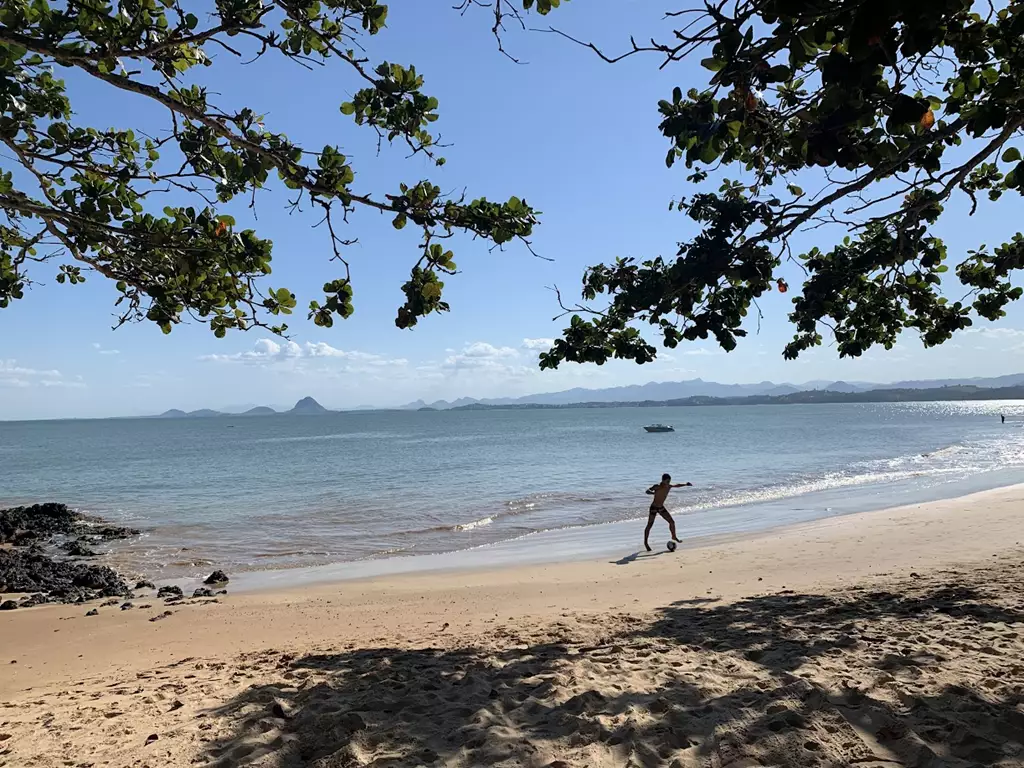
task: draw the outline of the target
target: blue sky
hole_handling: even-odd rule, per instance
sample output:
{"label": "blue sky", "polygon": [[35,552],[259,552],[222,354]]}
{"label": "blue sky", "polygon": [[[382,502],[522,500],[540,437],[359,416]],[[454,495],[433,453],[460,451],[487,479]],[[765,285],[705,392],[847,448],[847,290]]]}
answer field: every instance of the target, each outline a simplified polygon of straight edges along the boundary
{"label": "blue sky", "polygon": [[[204,326],[177,327],[169,337],[147,323],[112,331],[114,288],[94,275],[84,286],[57,286],[47,266],[32,273],[41,284],[0,314],[0,419],[124,415],[248,403],[285,405],[307,394],[332,407],[400,404],[410,400],[503,395],[700,377],[728,382],[834,379],[873,380],[1004,374],[1023,370],[1024,309],[1016,306],[998,326],[978,328],[939,349],[924,350],[912,335],[891,352],[872,352],[858,361],[841,361],[827,348],[790,363],[780,353],[791,332],[785,317],[790,299],[773,292],[762,304],[762,327],[728,356],[710,345],[679,348],[652,365],[565,366],[557,372],[536,371],[536,350],[561,329],[551,284],[574,296],[585,266],[621,256],[672,255],[676,241],[694,234],[689,220],[667,210],[670,199],[694,192],[682,166],[666,170],[656,105],[676,84],[685,88],[707,81],[694,59],[659,72],[655,58],[636,58],[612,67],[554,34],[509,32],[506,46],[526,63],[519,66],[498,53],[482,8],[461,17],[445,1],[393,4],[388,29],[369,42],[370,59],[414,63],[426,79],[425,91],[438,97],[447,166],[438,170],[396,147],[375,158],[375,139],[337,111],[359,85],[337,64],[312,73],[274,57],[240,68],[225,54],[201,75],[225,105],[247,105],[266,113],[268,126],[311,148],[338,143],[352,159],[361,191],[393,192],[399,182],[430,178],[444,188],[502,200],[516,193],[544,212],[534,248],[553,262],[538,260],[514,245],[501,254],[464,238],[454,243],[460,274],[445,281],[452,313],[425,318],[413,331],[399,331],[393,323],[402,284],[417,253],[413,227],[397,233],[386,218],[360,210],[346,233],[361,240],[350,250],[357,314],[327,330],[314,328],[301,313],[291,320],[291,342],[252,332],[216,340]],[[338,276],[324,234],[312,228],[314,216],[287,214],[280,190],[258,198],[256,230],[275,241],[273,287],[288,286],[305,306],[325,280]],[[570,4],[536,25],[552,24],[614,50],[663,28],[660,7],[646,2],[598,0]],[[160,129],[165,116],[145,101],[66,75],[81,122]],[[962,204],[950,212],[942,229],[953,256],[981,243],[1000,241],[1017,230],[1013,198],[966,218]],[[240,226],[253,222],[244,206],[233,207]],[[794,288],[800,281],[795,266],[783,268]]]}

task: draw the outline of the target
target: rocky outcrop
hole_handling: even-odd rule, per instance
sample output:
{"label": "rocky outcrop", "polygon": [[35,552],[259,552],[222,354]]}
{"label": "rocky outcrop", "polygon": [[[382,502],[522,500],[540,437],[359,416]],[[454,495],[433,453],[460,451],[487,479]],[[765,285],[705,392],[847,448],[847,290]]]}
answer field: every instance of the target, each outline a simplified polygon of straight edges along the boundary
{"label": "rocky outcrop", "polygon": [[59,534],[73,534],[75,525],[81,520],[81,516],[63,504],[53,503],[45,503],[0,510],[0,543],[12,543],[18,545],[31,539],[52,537]]}
{"label": "rocky outcrop", "polygon": [[46,541],[58,536],[83,537],[86,542],[95,544],[100,542],[127,538],[139,534],[139,530],[127,527],[110,525],[102,521],[82,515],[64,504],[56,503],[45,503],[0,510],[0,543],[10,543],[21,547],[35,541]]}
{"label": "rocky outcrop", "polygon": [[158,598],[173,597],[183,597],[183,592],[180,587],[173,585],[166,585],[159,588],[157,595]]}
{"label": "rocky outcrop", "polygon": [[86,517],[61,503],[45,503],[0,510],[0,543],[13,544],[15,549],[0,549],[0,592],[30,593],[17,603],[10,601],[16,607],[28,607],[49,602],[80,602],[102,597],[128,597],[131,591],[124,581],[112,568],[52,557],[42,548],[47,545],[70,558],[94,557],[98,554],[89,545],[138,535],[138,530],[126,527],[109,525],[103,521]]}
{"label": "rocky outcrop", "polygon": [[0,592],[39,593],[62,602],[80,602],[101,597],[126,597],[129,593],[128,584],[110,567],[67,561],[57,561],[41,553],[14,549],[16,550],[0,550]]}
{"label": "rocky outcrop", "polygon": [[207,585],[217,585],[227,583],[229,579],[228,575],[221,570],[215,570],[202,582]]}
{"label": "rocky outcrop", "polygon": [[73,540],[61,544],[59,548],[66,552],[69,556],[76,557],[94,557],[98,554],[84,544],[83,540]]}

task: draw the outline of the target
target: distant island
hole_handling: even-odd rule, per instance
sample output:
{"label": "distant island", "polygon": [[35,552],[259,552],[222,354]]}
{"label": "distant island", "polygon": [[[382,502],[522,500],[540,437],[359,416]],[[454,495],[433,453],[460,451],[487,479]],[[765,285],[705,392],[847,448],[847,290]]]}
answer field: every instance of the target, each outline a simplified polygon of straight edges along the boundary
{"label": "distant island", "polygon": [[322,406],[313,397],[304,397],[297,402],[292,409],[284,411],[276,411],[272,408],[264,406],[254,407],[241,413],[229,413],[207,409],[186,412],[179,409],[171,409],[151,418],[204,418],[230,416],[240,416],[244,417],[257,416],[286,415],[314,415],[331,413],[334,412]]}
{"label": "distant island", "polygon": [[879,389],[863,391],[813,390],[777,395],[757,395],[729,397],[696,396],[666,400],[580,402],[563,404],[521,403],[495,404],[473,403],[449,409],[455,411],[557,409],[644,407],[681,407],[739,405],[867,403],[1003,400],[1013,400],[1024,399],[1024,385],[995,388],[990,388],[967,385],[953,385],[923,389]]}
{"label": "distant island", "polygon": [[[643,391],[651,387],[708,384],[712,387],[726,387],[767,386],[769,391],[750,394],[720,395],[699,394],[670,398],[592,399],[613,391],[579,389],[556,394],[561,398],[571,392],[581,399],[568,402],[504,401],[478,401],[466,398],[450,403],[418,404],[416,408],[380,409],[373,410],[414,410],[418,412],[559,409],[645,407],[691,407],[695,406],[913,402],[997,400],[1024,400],[1024,373],[994,379],[977,381],[1001,383],[1007,380],[1013,382],[1007,386],[984,386],[980,384],[935,382],[930,386],[919,386],[933,382],[900,382],[901,386],[885,386],[831,382],[827,388],[810,388],[798,391],[786,391],[787,385],[775,385],[765,381],[762,385],[720,385],[698,381],[669,383],[622,389]],[[303,397],[290,409],[277,410],[266,406],[251,407],[243,411],[223,411],[203,409],[188,412],[178,409],[171,409],[151,418],[178,419],[182,418],[249,417],[284,415],[319,415],[343,412],[327,409],[311,397]]]}

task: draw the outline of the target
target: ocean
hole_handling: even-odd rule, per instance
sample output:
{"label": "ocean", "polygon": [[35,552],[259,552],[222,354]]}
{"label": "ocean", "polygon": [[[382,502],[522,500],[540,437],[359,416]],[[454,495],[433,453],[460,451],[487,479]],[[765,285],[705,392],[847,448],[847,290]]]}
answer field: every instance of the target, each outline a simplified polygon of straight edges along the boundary
{"label": "ocean", "polygon": [[[359,412],[306,416],[0,422],[0,505],[60,500],[82,511],[145,530],[143,537],[106,546],[103,557],[123,570],[160,579],[192,579],[218,567],[231,573],[265,573],[278,580],[285,570],[324,567],[337,576],[439,567],[462,560],[479,564],[547,560],[607,554],[625,556],[639,548],[649,499],[643,492],[665,472],[694,487],[675,490],[668,500],[682,538],[733,535],[825,517],[944,497],[1024,481],[1024,402],[979,402],[411,412]],[[647,434],[642,425],[657,422],[673,424],[674,433]],[[660,547],[668,532],[660,521],[655,533]]]}

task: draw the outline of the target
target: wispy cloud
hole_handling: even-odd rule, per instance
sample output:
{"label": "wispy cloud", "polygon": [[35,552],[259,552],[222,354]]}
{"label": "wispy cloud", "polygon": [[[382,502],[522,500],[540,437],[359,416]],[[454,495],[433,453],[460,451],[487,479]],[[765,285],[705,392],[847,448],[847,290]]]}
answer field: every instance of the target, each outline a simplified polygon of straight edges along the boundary
{"label": "wispy cloud", "polygon": [[525,338],[522,342],[522,347],[527,350],[534,351],[546,351],[551,348],[555,340],[551,338]]}
{"label": "wispy cloud", "polygon": [[74,388],[81,388],[86,386],[80,375],[70,379],[66,377],[57,369],[36,369],[19,365],[15,359],[0,359],[0,387],[9,388],[27,388],[35,386],[51,388],[55,387]]}
{"label": "wispy cloud", "polygon": [[688,356],[713,356],[726,354],[721,348],[696,347],[686,349],[686,348],[678,350],[680,354]]}
{"label": "wispy cloud", "polygon": [[116,355],[120,354],[120,350],[117,349],[105,348],[99,343],[93,342],[92,346],[99,354],[108,356],[112,355]]}
{"label": "wispy cloud", "polygon": [[259,364],[281,362],[299,358],[303,356],[303,348],[295,342],[287,341],[280,343],[270,339],[258,339],[251,350],[228,354],[210,354],[201,356],[199,360],[209,362],[242,362]]}
{"label": "wispy cloud", "polygon": [[997,339],[1013,339],[1024,338],[1024,330],[1004,327],[973,327],[963,331],[964,334],[979,335],[986,338]]}
{"label": "wispy cloud", "polygon": [[269,339],[261,339],[256,342],[251,350],[228,354],[210,354],[199,357],[200,361],[222,363],[242,363],[254,365],[286,365],[293,369],[301,369],[310,361],[318,361],[326,365],[336,365],[347,371],[362,370],[366,371],[388,367],[404,367],[408,361],[403,358],[390,358],[385,356],[353,350],[343,350],[332,346],[324,342],[307,342],[301,345],[293,341],[280,342]]}

